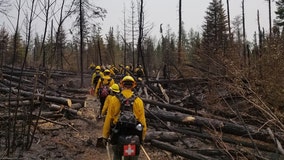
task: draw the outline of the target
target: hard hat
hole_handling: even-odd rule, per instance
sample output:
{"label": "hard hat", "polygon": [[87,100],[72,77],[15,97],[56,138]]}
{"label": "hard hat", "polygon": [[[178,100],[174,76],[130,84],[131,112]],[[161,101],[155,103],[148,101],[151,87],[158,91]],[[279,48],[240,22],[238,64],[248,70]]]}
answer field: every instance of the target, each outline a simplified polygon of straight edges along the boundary
{"label": "hard hat", "polygon": [[129,69],[130,69],[130,65],[129,67],[128,65],[124,68]]}
{"label": "hard hat", "polygon": [[110,70],[109,69],[105,69],[104,72],[105,73],[110,73]]}
{"label": "hard hat", "polygon": [[122,80],[122,82],[128,81],[135,82],[134,78],[131,76],[125,76]]}
{"label": "hard hat", "polygon": [[97,70],[101,70],[101,67],[100,66],[96,66],[95,70],[96,69]]}
{"label": "hard hat", "polygon": [[91,63],[89,67],[95,67],[95,64],[93,63]]}
{"label": "hard hat", "polygon": [[121,81],[121,83],[120,81],[121,86],[128,88],[134,88],[136,86],[136,82],[132,76],[125,76]]}
{"label": "hard hat", "polygon": [[109,88],[114,92],[119,93],[120,91],[119,85],[115,83],[116,84],[114,84]]}

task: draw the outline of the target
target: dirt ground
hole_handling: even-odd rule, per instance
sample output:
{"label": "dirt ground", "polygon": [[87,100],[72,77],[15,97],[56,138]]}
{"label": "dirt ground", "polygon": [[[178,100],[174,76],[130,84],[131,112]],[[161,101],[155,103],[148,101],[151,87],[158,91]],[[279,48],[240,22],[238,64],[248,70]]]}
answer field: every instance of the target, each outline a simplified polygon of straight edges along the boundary
{"label": "dirt ground", "polygon": [[[55,121],[62,124],[58,124],[44,121],[39,125],[39,131],[36,135],[34,143],[29,151],[25,151],[20,159],[37,160],[52,160],[56,159],[61,160],[108,160],[107,151],[105,148],[100,148],[96,147],[97,138],[101,136],[102,132],[103,120],[96,120],[96,116],[99,108],[99,103],[94,96],[88,95],[86,101],[85,106],[79,110],[82,112],[81,118],[77,118],[71,117],[66,116]],[[159,150],[150,146],[150,144],[144,144],[145,150],[149,156],[153,160],[167,160],[178,159],[171,156],[171,154]],[[141,149],[140,156],[139,160],[148,160],[144,153]]]}

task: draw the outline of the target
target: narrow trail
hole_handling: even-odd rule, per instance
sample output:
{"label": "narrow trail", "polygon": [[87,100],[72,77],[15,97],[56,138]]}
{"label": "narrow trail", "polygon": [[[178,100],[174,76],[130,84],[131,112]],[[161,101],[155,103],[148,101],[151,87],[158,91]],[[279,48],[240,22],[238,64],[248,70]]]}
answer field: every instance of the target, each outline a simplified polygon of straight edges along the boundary
{"label": "narrow trail", "polygon": [[[30,160],[97,160],[108,160],[107,152],[106,148],[100,148],[96,147],[97,138],[102,135],[103,119],[97,120],[96,118],[99,108],[99,103],[94,96],[88,95],[87,96],[84,107],[80,109],[82,114],[77,117],[71,116],[66,113],[64,117],[57,119],[53,120],[59,124],[42,120],[38,127],[37,132],[35,136],[35,140],[30,150],[23,152],[19,152],[19,159]],[[144,144],[145,150],[149,156],[153,160],[174,160],[170,153],[165,152],[152,147],[148,144]],[[139,160],[149,160],[141,149]],[[110,150],[111,152],[111,145]]]}

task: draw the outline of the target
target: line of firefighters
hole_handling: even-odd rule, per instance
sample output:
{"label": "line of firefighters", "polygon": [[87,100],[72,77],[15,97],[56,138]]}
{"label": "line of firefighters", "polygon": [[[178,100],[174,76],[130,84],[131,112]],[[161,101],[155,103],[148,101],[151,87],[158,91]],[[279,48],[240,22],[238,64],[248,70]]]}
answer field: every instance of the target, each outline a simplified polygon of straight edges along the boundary
{"label": "line of firefighters", "polygon": [[[123,65],[119,65],[119,68],[115,67],[114,65],[110,65],[106,67],[99,65],[97,65],[97,66],[92,63],[88,68],[92,70],[91,87],[92,85],[91,94],[97,97],[99,96],[99,90],[103,87],[101,86],[106,86],[111,87],[115,82],[114,80],[115,76],[123,77],[126,76],[130,76],[135,77],[138,81],[142,81],[142,79],[144,76],[144,71],[142,66],[140,65],[139,65],[134,69],[134,73],[132,70],[133,70],[131,65],[128,65],[124,67]],[[100,99],[101,107],[100,111],[101,111],[105,100],[105,98],[98,98]],[[99,115],[99,119],[100,117],[102,115]]]}
{"label": "line of firefighters", "polygon": [[[112,145],[113,153],[113,160],[120,160],[123,155],[125,160],[138,160],[139,152],[141,145],[144,141],[147,128],[144,110],[144,104],[137,94],[137,92],[135,89],[137,85],[136,81],[141,81],[144,76],[144,71],[141,65],[139,65],[134,69],[130,66],[119,65],[119,68],[117,68],[113,65],[109,65],[108,67],[96,66],[92,63],[89,68],[93,71],[92,76],[91,82],[92,90],[91,94],[96,97],[100,100],[100,112],[97,118],[100,119],[105,115],[105,120],[103,128],[102,139],[106,145],[108,150],[107,142],[109,138]],[[135,124],[134,132],[130,128],[121,130],[119,129],[118,125],[114,125],[119,121],[118,113],[123,111],[125,109],[130,111],[132,110],[139,124],[139,125]],[[130,133],[137,133],[136,132],[140,134],[131,135],[127,135]],[[127,98],[121,101],[121,97]],[[129,102],[131,98],[133,98],[133,102]],[[109,152],[108,154],[109,159],[111,159]],[[137,128],[140,124],[141,129]],[[131,137],[131,141],[129,141],[129,136]],[[104,90],[108,90],[105,94]],[[125,104],[133,104],[129,106]],[[118,131],[114,131],[115,128]],[[137,140],[137,135],[139,135]]]}
{"label": "line of firefighters", "polygon": [[[105,70],[109,70],[112,77],[116,75],[121,75],[125,76],[127,75],[134,76],[138,78],[142,78],[144,75],[144,71],[142,65],[137,65],[137,67],[135,68],[132,67],[132,65],[127,65],[125,66],[121,64],[117,67],[114,65],[110,65],[104,66],[100,65],[96,65],[93,63],[91,63],[89,67],[90,70],[91,68],[92,73],[101,72],[101,76],[103,76],[104,69]],[[92,80],[93,82],[93,78],[92,76]],[[94,73],[93,76],[95,76]]]}

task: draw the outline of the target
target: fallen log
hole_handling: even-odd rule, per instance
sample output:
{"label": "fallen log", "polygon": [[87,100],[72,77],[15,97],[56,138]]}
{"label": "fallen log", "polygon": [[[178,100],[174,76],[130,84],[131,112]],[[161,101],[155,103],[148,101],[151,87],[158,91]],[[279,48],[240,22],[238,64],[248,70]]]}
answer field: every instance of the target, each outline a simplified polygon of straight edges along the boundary
{"label": "fallen log", "polygon": [[[72,100],[67,98],[59,97],[45,95],[36,93],[36,94],[31,93],[33,92],[29,92],[21,90],[20,93],[20,95],[25,96],[31,97],[33,96],[38,98],[38,99],[52,102],[61,104],[66,105],[69,107],[72,105]],[[13,89],[13,93],[17,93],[15,89]]]}
{"label": "fallen log", "polygon": [[[17,113],[17,115],[14,114],[13,112],[11,115],[2,115],[0,119],[0,121],[9,120],[14,117],[16,116],[17,119],[18,120],[26,120],[28,115],[29,116],[30,116],[31,119],[37,119],[38,116],[36,112],[32,113],[34,114],[29,114]],[[65,115],[61,114],[52,112],[42,112],[40,115],[40,117],[49,118],[56,119],[61,118]]]}
{"label": "fallen log", "polygon": [[179,135],[179,134],[175,132],[161,131],[147,131],[146,137],[145,138],[145,142],[149,142],[154,139],[165,142],[174,142],[179,140],[181,135]]}
{"label": "fallen log", "polygon": [[38,106],[40,105],[40,102],[39,101],[35,101],[33,102],[31,100],[22,100],[24,101],[19,100],[21,101],[16,101],[4,102],[5,107],[6,106],[12,107],[16,107],[25,106],[32,105],[32,102],[33,104],[33,105]]}
{"label": "fallen log", "polygon": [[198,137],[202,139],[207,139],[213,141],[217,140],[215,139],[220,139],[225,142],[241,146],[252,148],[257,148],[260,150],[270,152],[275,152],[276,150],[274,144],[269,143],[261,141],[256,140],[254,139],[252,140],[248,138],[237,136],[230,134],[226,134],[220,133],[210,134],[203,130],[202,132],[197,132],[191,131],[187,129],[175,127],[171,127],[172,131],[173,131],[190,136]]}
{"label": "fallen log", "polygon": [[156,147],[161,149],[166,150],[174,154],[176,154],[189,159],[192,160],[218,160],[216,159],[211,157],[205,156],[196,152],[174,146],[167,143],[162,142],[157,140],[151,140],[151,145],[155,146]]}
{"label": "fallen log", "polygon": [[257,127],[249,125],[244,126],[239,124],[223,121],[218,120],[214,119],[206,118],[198,116],[192,116],[187,114],[179,113],[175,113],[162,110],[151,110],[151,114],[147,112],[146,111],[146,116],[150,118],[156,118],[152,116],[154,115],[165,121],[174,122],[180,124],[188,125],[192,125],[204,127],[219,130],[223,132],[240,136],[249,137],[249,134],[255,139],[264,141],[269,142],[273,142],[268,133],[266,130],[261,130]]}
{"label": "fallen log", "polygon": [[[158,106],[162,108],[166,108],[169,111],[176,111],[187,114],[191,114],[195,115],[197,113],[194,110],[188,109],[181,107],[175,105],[167,104],[160,102],[152,100],[142,98],[142,99],[145,104],[149,104]],[[201,115],[200,113],[199,115]]]}
{"label": "fallen log", "polygon": [[166,79],[150,80],[146,82],[149,83],[160,83],[167,84],[172,83],[170,84],[174,83],[178,84],[183,83],[189,83],[198,82],[199,84],[203,83],[207,84],[208,83],[208,79],[196,77],[191,77],[193,78],[176,79]]}
{"label": "fallen log", "polygon": [[52,104],[50,106],[49,104],[49,109],[53,111],[56,111],[58,113],[65,111],[76,115],[80,115],[78,116],[82,115],[82,112],[71,108],[68,108],[62,105],[60,106],[61,105]]}
{"label": "fallen log", "polygon": [[89,92],[89,90],[88,89],[84,89],[80,88],[81,89],[76,88],[64,87],[64,86],[58,89],[69,92],[76,94],[88,94]]}
{"label": "fallen log", "polygon": [[71,109],[79,110],[79,109],[83,107],[84,106],[80,103],[74,103],[71,105]]}
{"label": "fallen log", "polygon": [[16,76],[14,76],[7,74],[3,74],[3,78],[8,79],[6,80],[14,81],[20,83],[18,82],[22,83],[33,84],[35,83],[31,81],[23,78],[23,76],[20,80],[20,77]]}

